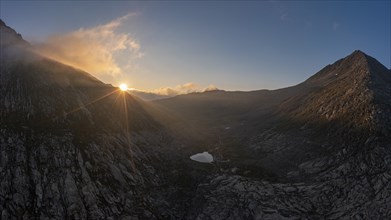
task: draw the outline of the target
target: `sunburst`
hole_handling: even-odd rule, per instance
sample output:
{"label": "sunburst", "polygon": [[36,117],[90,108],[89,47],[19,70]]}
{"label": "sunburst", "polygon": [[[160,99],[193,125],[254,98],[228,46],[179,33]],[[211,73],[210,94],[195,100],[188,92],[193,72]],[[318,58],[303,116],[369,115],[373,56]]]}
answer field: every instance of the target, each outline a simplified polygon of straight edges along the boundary
{"label": "sunburst", "polygon": [[123,83],[119,85],[119,89],[122,91],[127,91],[128,89],[128,88],[127,84]]}

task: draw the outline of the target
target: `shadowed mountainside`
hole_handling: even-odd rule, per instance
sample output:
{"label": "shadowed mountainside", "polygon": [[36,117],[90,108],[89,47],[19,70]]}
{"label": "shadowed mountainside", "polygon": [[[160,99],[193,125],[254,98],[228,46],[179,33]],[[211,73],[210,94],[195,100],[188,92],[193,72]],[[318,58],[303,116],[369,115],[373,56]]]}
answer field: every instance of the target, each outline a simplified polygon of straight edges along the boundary
{"label": "shadowed mountainside", "polygon": [[[182,157],[177,149],[178,145],[168,131],[148,113],[143,102],[109,85],[103,83],[87,73],[46,58],[34,53],[30,45],[16,32],[1,21],[0,28],[1,55],[0,86],[0,205],[1,219],[119,219],[140,218],[144,219],[181,218],[171,208],[185,205],[177,194],[180,190],[168,190],[177,186],[172,181],[177,175],[172,168]],[[179,204],[171,205],[167,201],[168,196],[176,197]]]}
{"label": "shadowed mountainside", "polygon": [[[316,218],[341,219],[361,218],[365,219],[386,218],[391,216],[388,205],[391,200],[391,139],[390,135],[391,83],[391,72],[376,60],[360,51],[354,51],[352,54],[324,68],[304,82],[295,86],[277,90],[264,90],[248,92],[229,92],[219,91],[200,94],[190,94],[153,102],[158,106],[181,116],[186,123],[192,124],[206,134],[203,150],[207,150],[214,155],[221,172],[212,176],[210,181],[199,186],[198,195],[190,212],[189,218],[234,219],[242,218],[271,219],[282,219],[289,218],[312,219]],[[195,204],[203,204],[201,208]],[[225,201],[224,205],[218,201]]]}

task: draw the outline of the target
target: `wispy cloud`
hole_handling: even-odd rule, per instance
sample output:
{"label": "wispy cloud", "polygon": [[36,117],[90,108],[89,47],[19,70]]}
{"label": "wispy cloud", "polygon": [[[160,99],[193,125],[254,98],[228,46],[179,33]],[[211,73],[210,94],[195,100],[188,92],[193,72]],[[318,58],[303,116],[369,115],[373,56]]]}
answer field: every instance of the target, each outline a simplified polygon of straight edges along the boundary
{"label": "wispy cloud", "polygon": [[219,89],[215,86],[216,85],[211,84],[209,86],[203,89],[203,91],[214,91]]}
{"label": "wispy cloud", "polygon": [[289,19],[288,15],[289,14],[284,11],[280,11],[280,20],[285,21],[287,21]]}
{"label": "wispy cloud", "polygon": [[285,5],[279,1],[269,1],[269,2],[273,8],[278,14],[280,20],[286,22],[284,21],[289,21],[290,19],[288,11]]}
{"label": "wispy cloud", "polygon": [[336,31],[339,29],[340,25],[338,22],[333,22],[332,27],[333,30]]}
{"label": "wispy cloud", "polygon": [[122,74],[122,69],[115,59],[115,53],[120,51],[129,53],[130,58],[139,58],[143,56],[140,50],[141,47],[137,40],[132,37],[127,33],[119,33],[118,28],[127,20],[131,17],[137,15],[134,13],[130,13],[108,23],[88,28],[81,28],[75,31],[67,33],[49,36],[44,43],[36,45],[36,50],[43,55],[61,62],[89,72],[97,77],[101,79],[118,76]]}
{"label": "wispy cloud", "polygon": [[151,92],[157,94],[164,95],[173,96],[181,94],[185,94],[189,93],[196,92],[199,90],[199,86],[196,84],[191,82],[180,85],[178,85],[174,87],[164,87],[150,91]]}
{"label": "wispy cloud", "polygon": [[197,92],[201,92],[219,90],[216,86],[212,84],[204,88],[194,83],[190,82],[172,87],[164,87],[157,89],[148,91],[144,90],[133,89],[131,90],[136,90],[144,92],[150,93],[167,96],[173,96]]}

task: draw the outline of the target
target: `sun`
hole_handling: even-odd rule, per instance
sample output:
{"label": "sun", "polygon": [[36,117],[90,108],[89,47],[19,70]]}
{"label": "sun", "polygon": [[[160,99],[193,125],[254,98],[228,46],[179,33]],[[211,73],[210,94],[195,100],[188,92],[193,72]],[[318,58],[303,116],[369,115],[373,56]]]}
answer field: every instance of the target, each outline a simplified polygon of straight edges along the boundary
{"label": "sun", "polygon": [[127,91],[128,89],[128,88],[127,84],[123,83],[119,85],[119,89],[122,91]]}

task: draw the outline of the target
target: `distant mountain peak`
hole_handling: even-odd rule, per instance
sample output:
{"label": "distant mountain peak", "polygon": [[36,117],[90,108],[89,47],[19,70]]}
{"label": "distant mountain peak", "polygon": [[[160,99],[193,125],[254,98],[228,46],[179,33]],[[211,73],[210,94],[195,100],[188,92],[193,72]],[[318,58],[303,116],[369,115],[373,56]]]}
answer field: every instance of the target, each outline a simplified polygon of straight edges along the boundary
{"label": "distant mountain peak", "polygon": [[363,83],[377,78],[375,75],[383,72],[387,72],[388,69],[384,66],[378,61],[360,50],[355,50],[354,52],[344,58],[337,61],[332,64],[328,65],[305,81],[305,84],[313,86],[324,86],[337,81],[344,80],[348,80],[353,81],[357,83],[359,81]]}
{"label": "distant mountain peak", "polygon": [[[389,127],[387,124],[391,123],[387,114],[389,114],[389,102],[391,95],[391,71],[378,61],[360,50],[357,50],[346,57],[339,60],[332,64],[325,67],[307,80],[298,86],[307,93],[292,100],[288,103],[292,106],[292,112],[299,112],[300,117],[308,119],[313,122],[318,120],[331,121],[338,121],[345,126],[348,125],[352,128],[360,129],[364,128],[373,131],[379,131],[384,134],[388,133]],[[298,106],[291,103],[297,103],[302,99],[302,103]]]}
{"label": "distant mountain peak", "polygon": [[389,74],[390,70],[374,58],[370,56],[359,50],[356,50],[351,54],[343,59],[339,68],[343,68],[345,70],[349,70],[348,73],[352,75],[350,79],[354,79],[358,80],[361,79],[362,82],[379,84],[390,83],[391,75]]}
{"label": "distant mountain peak", "polygon": [[30,44],[22,38],[22,35],[18,33],[13,29],[10,27],[6,25],[4,21],[0,19],[0,45],[1,47],[16,46],[30,46]]}

